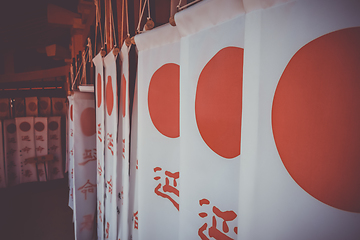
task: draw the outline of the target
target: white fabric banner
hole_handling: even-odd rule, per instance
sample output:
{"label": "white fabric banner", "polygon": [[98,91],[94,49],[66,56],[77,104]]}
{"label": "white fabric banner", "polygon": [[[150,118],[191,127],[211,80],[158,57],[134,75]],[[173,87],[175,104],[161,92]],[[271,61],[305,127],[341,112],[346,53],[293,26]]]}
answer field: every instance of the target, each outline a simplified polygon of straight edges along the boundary
{"label": "white fabric banner", "polygon": [[39,97],[38,106],[39,116],[50,116],[51,114],[51,104],[50,97]]}
{"label": "white fabric banner", "polygon": [[180,239],[236,239],[238,232],[238,217],[241,213],[238,208],[239,196],[239,167],[241,155],[240,143],[241,135],[242,101],[242,84],[245,20],[245,11],[240,1],[230,0],[232,1],[214,0],[200,2],[194,6],[175,15],[175,19],[181,35],[180,83],[181,115],[180,119],[181,129],[181,169],[180,207],[186,211],[180,211]]}
{"label": "white fabric banner", "polygon": [[30,158],[35,157],[35,152],[34,129],[34,117],[20,117],[15,119],[16,124],[17,134],[18,153],[21,164],[21,183],[37,181],[37,175],[36,164],[28,162],[26,159]]}
{"label": "white fabric banner", "polygon": [[118,145],[117,156],[118,166],[117,193],[118,198],[117,203],[119,211],[118,222],[118,235],[117,239],[129,239],[129,232],[131,224],[131,215],[129,215],[129,136],[130,132],[129,103],[129,55],[130,47],[127,47],[125,43],[124,43],[121,49],[120,56],[122,65],[121,66],[121,77],[119,102],[118,127],[118,139],[117,141]]}
{"label": "white fabric banner", "polygon": [[97,192],[96,191],[96,169],[97,165],[96,148],[96,122],[94,96],[93,93],[74,92],[74,97],[73,114],[74,126],[74,152],[74,199],[75,203],[74,210],[75,220],[74,224],[75,228],[75,239],[80,240],[86,240],[91,239],[95,233],[96,203]]}
{"label": "white fabric banner", "polygon": [[111,50],[104,59],[105,73],[105,114],[105,187],[105,238],[112,239],[116,239],[117,235],[117,199],[116,194],[117,186],[116,188],[117,178],[117,142],[118,108],[117,85],[116,57],[117,58]]}
{"label": "white fabric banner", "polygon": [[26,99],[25,97],[26,109],[26,116],[38,116],[38,101],[37,97],[27,97]]}
{"label": "white fabric banner", "polygon": [[18,152],[17,137],[15,119],[7,119],[3,121],[4,150],[5,161],[7,184],[8,187],[14,186],[20,184],[21,168],[21,164]]}
{"label": "white fabric banner", "polygon": [[2,121],[0,121],[0,188],[2,188],[6,187],[6,183],[5,168],[4,150],[3,147],[3,139],[2,134],[3,136],[2,125]]}
{"label": "white fabric banner", "polygon": [[14,110],[14,117],[24,117],[25,115],[25,102],[24,98],[15,98],[13,102]]}
{"label": "white fabric banner", "polygon": [[239,239],[347,239],[354,240],[360,238],[359,143],[360,130],[358,110],[360,106],[359,94],[360,58],[360,2],[356,0],[304,0],[294,1],[247,14],[246,23],[244,90],[243,138],[241,147],[244,151],[243,160],[240,167],[240,202]]}
{"label": "white fabric banner", "polygon": [[168,24],[136,36],[135,40],[138,48],[138,94],[137,153],[139,181],[138,186],[138,209],[136,218],[138,218],[138,239],[179,239],[179,207],[180,201],[179,197],[180,179],[180,137],[179,114],[180,103],[179,88],[180,69],[179,65],[180,59],[180,36],[177,29]]}
{"label": "white fabric banner", "polygon": [[104,186],[105,182],[104,173],[104,157],[105,137],[104,114],[105,114],[104,89],[104,80],[103,76],[104,72],[103,59],[100,53],[95,56],[93,60],[95,67],[95,87],[96,95],[95,93],[96,101],[96,120],[97,138],[96,142],[97,154],[97,228],[98,240],[104,239],[104,202],[104,195],[105,191]]}
{"label": "white fabric banner", "polygon": [[138,162],[137,158],[138,154],[137,148],[138,142],[138,104],[137,83],[137,79],[136,79],[134,92],[132,113],[131,118],[131,135],[130,139],[131,143],[130,148],[130,169],[129,192],[129,219],[131,219],[130,226],[130,239],[135,240],[139,239],[138,222],[139,221],[138,214],[138,181],[139,176],[138,171]]}
{"label": "white fabric banner", "polygon": [[3,98],[5,99],[0,99],[0,119],[3,119],[10,118],[10,106],[9,99],[7,98]]}
{"label": "white fabric banner", "polygon": [[48,179],[50,180],[64,178],[63,169],[62,147],[61,142],[62,144],[61,137],[61,117],[59,116],[55,116],[53,117],[49,117],[48,120],[48,140],[49,154],[51,154],[54,156],[54,160],[49,162],[48,165]]}
{"label": "white fabric banner", "polygon": [[[47,117],[35,117],[34,119],[34,123],[35,145],[35,156],[38,157],[47,155],[48,151],[48,126]],[[37,173],[39,181],[45,181],[47,180],[46,175],[47,167],[48,163],[38,163],[36,164],[37,168]]]}
{"label": "white fabric banner", "polygon": [[[68,141],[67,146],[68,144],[69,158],[68,170],[69,192],[69,207],[73,209],[74,211],[74,96],[72,96],[74,95],[68,96],[69,105],[68,112],[68,131],[69,129],[68,137]],[[73,216],[75,217],[75,213]],[[75,219],[74,220],[75,223]]]}

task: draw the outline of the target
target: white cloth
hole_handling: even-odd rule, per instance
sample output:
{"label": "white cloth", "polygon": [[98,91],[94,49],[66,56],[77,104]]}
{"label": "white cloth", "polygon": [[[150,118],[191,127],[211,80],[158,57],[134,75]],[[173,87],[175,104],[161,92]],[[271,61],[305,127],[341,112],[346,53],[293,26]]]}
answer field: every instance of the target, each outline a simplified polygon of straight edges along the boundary
{"label": "white cloth", "polygon": [[[34,119],[35,149],[35,153],[36,157],[44,156],[47,155],[48,151],[48,121],[47,117],[35,117]],[[39,181],[45,181],[47,180],[46,173],[48,164],[46,162],[44,163],[38,163],[36,164],[37,168],[37,173]]]}
{"label": "white cloth", "polygon": [[131,214],[129,214],[129,139],[130,129],[129,106],[129,52],[130,48],[124,43],[121,49],[120,55],[121,61],[121,75],[119,103],[118,126],[118,138],[117,142],[118,144],[117,157],[118,161],[117,180],[117,206],[119,210],[118,221],[118,239],[129,239],[129,232],[131,224]]}
{"label": "white cloth", "polygon": [[[74,181],[74,96],[72,96],[74,95],[68,96],[69,105],[68,112],[69,110],[68,116],[69,114],[68,121],[68,126],[69,131],[68,136],[68,140],[69,160],[68,168],[69,194],[69,207],[74,210]],[[75,215],[74,213],[74,220],[75,223]]]}
{"label": "white cloth", "polygon": [[137,102],[134,106],[138,112],[138,118],[137,125],[132,126],[133,130],[137,126],[137,145],[133,146],[137,148],[138,182],[137,188],[138,196],[138,209],[134,209],[134,226],[138,233],[138,237],[132,235],[133,239],[178,239],[180,218],[179,209],[180,200],[179,191],[181,179],[179,175],[180,167],[180,158],[179,93],[180,88],[179,84],[180,72],[179,66],[180,58],[180,36],[176,28],[168,24],[136,36],[135,40],[138,51]]}
{"label": "white cloth", "polygon": [[91,93],[74,92],[74,113],[73,117],[74,123],[74,199],[75,203],[74,210],[75,220],[74,224],[75,230],[75,239],[82,240],[92,239],[94,233],[96,213],[97,192],[96,189],[96,169],[97,165],[96,148],[96,125],[94,95]]}
{"label": "white cloth", "polygon": [[96,142],[97,154],[97,228],[98,240],[104,239],[104,219],[105,213],[104,196],[105,190],[104,163],[104,159],[105,135],[105,125],[104,116],[105,112],[104,83],[104,70],[103,59],[100,53],[95,56],[93,60],[95,67],[95,78],[96,116],[96,120],[97,138]]}
{"label": "white cloth", "polygon": [[61,117],[59,116],[48,117],[48,140],[49,154],[51,154],[54,156],[54,160],[49,162],[48,165],[48,179],[52,180],[55,179],[60,179],[64,177],[63,170],[62,144],[61,137]]}
{"label": "white cloth", "polygon": [[112,50],[104,59],[105,73],[105,96],[105,147],[105,187],[106,185],[105,194],[106,197],[105,202],[105,238],[114,239],[117,237],[117,226],[118,228],[117,219],[117,199],[116,195],[117,187],[117,138],[118,116],[118,107],[117,84],[117,77],[116,60],[117,56],[114,55]]}

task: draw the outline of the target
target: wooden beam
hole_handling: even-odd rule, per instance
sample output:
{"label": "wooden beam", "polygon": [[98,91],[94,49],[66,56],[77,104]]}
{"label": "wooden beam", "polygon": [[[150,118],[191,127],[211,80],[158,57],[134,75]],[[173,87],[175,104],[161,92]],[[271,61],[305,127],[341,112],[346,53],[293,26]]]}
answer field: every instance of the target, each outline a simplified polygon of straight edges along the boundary
{"label": "wooden beam", "polygon": [[81,20],[81,15],[70,11],[68,10],[52,4],[48,4],[47,9],[47,17],[48,23],[52,24],[67,25],[71,27],[73,26],[74,22],[74,18],[80,18]]}
{"label": "wooden beam", "polygon": [[0,82],[13,82],[24,81],[35,80],[40,79],[53,78],[61,76],[67,76],[69,72],[70,68],[69,66],[65,66],[61,67],[44,70],[28,72],[13,74],[8,74],[0,75]]}
{"label": "wooden beam", "polygon": [[56,44],[52,44],[54,45],[47,46],[46,49],[46,53],[48,57],[53,57],[57,59],[70,59],[71,57],[71,53],[69,49]]}

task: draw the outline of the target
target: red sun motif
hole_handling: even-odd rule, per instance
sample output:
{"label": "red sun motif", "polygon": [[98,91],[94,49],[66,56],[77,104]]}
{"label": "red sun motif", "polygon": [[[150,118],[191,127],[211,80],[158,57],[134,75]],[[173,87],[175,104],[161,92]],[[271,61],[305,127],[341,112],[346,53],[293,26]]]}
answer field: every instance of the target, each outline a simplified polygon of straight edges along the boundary
{"label": "red sun motif", "polygon": [[148,93],[148,106],[151,119],[154,125],[159,132],[166,136],[171,138],[175,138],[179,137],[180,133],[179,124],[180,118],[179,120],[180,97],[179,93],[180,89],[179,84],[180,70],[179,65],[173,63],[169,63],[160,67],[153,75],[150,82]]}
{"label": "red sun motif", "polygon": [[286,67],[280,79],[274,96],[272,112],[272,125],[275,142],[283,164],[293,179],[310,195],[322,202],[336,208],[352,212],[360,213],[360,193],[359,189],[360,177],[360,90],[360,27],[339,30],[322,36],[310,42],[300,49],[292,58]]}
{"label": "red sun motif", "polygon": [[45,127],[45,126],[42,122],[38,122],[34,124],[34,129],[39,132],[43,131]]}
{"label": "red sun motif", "polygon": [[122,103],[122,116],[125,117],[126,115],[126,79],[124,75],[122,75],[121,87]]}
{"label": "red sun motif", "polygon": [[106,106],[108,115],[111,116],[113,110],[114,102],[114,96],[112,84],[112,79],[110,75],[109,74],[108,79],[106,86]]}
{"label": "red sun motif", "polygon": [[40,100],[42,101],[39,101],[39,105],[40,109],[45,110],[46,110],[48,106],[48,102],[44,100]]}
{"label": "red sun motif", "polygon": [[87,107],[89,108],[84,109],[82,113],[81,112],[80,121],[82,133],[86,136],[90,136],[89,137],[95,134],[96,132],[96,125],[95,112],[95,108],[91,107]]}
{"label": "red sun motif", "polygon": [[8,133],[12,134],[16,132],[16,125],[12,123],[8,125],[7,128],[6,127]]}
{"label": "red sun motif", "polygon": [[97,106],[99,109],[102,103],[102,84],[101,77],[100,73],[98,73],[97,78],[97,86],[96,84],[97,90]]}
{"label": "red sun motif", "polygon": [[31,111],[35,111],[37,108],[37,104],[34,102],[30,102],[28,106],[28,107]]}
{"label": "red sun motif", "polygon": [[19,126],[20,130],[23,130],[21,131],[26,132],[30,130],[31,129],[31,125],[27,122],[22,122]]}
{"label": "red sun motif", "polygon": [[49,130],[54,131],[58,129],[59,125],[56,121],[51,121],[48,125]]}
{"label": "red sun motif", "polygon": [[63,111],[62,110],[64,106],[65,105],[61,102],[56,102],[54,105],[55,110],[59,111]]}
{"label": "red sun motif", "polygon": [[73,104],[71,104],[70,109],[70,118],[72,122],[73,120]]}
{"label": "red sun motif", "polygon": [[219,51],[206,65],[200,74],[197,86],[195,104],[195,109],[196,119],[199,131],[204,141],[214,152],[223,157],[229,159],[240,155],[241,122],[242,104],[242,87],[243,65],[243,49],[236,47],[226,47]]}

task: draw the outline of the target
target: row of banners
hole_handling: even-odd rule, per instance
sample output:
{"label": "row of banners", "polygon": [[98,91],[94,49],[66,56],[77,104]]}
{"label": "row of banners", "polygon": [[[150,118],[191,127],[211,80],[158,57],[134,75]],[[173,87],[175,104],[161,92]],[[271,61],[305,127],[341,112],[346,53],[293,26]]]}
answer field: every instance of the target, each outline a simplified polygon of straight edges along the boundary
{"label": "row of banners", "polygon": [[[52,117],[22,117],[0,121],[0,187],[9,187],[17,185],[21,183],[59,179],[64,177],[63,170],[62,145],[61,138],[61,116],[54,116]],[[48,159],[48,154],[53,155]],[[38,160],[34,161],[35,156]]]}
{"label": "row of banners", "polygon": [[360,239],[359,143],[360,70],[360,3],[356,0],[284,0],[274,1],[205,0],[175,15],[176,27],[165,25],[135,36],[138,53],[137,75],[130,129],[129,104],[129,48],[124,45],[117,57],[111,51],[104,59],[99,54],[93,60],[95,67],[95,94],[77,92],[69,98],[69,176],[70,190],[69,205],[73,208],[76,239],[89,239],[96,234],[99,240],[190,239]]}

